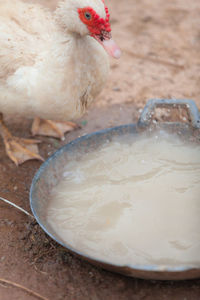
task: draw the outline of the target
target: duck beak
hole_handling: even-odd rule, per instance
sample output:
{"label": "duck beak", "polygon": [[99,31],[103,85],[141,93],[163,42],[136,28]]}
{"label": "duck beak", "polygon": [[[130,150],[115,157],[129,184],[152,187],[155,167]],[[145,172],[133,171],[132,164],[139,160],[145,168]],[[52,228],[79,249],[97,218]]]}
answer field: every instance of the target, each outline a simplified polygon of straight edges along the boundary
{"label": "duck beak", "polygon": [[111,34],[110,32],[102,31],[100,35],[94,35],[94,37],[104,48],[109,55],[117,59],[119,59],[121,55],[121,51],[119,47],[117,45],[112,38]]}

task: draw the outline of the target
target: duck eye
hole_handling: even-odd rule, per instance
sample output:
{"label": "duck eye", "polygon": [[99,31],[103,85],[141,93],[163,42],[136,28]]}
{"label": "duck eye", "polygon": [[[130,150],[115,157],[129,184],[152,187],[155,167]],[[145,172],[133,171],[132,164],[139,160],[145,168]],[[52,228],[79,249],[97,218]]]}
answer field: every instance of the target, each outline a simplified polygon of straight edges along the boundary
{"label": "duck eye", "polygon": [[85,12],[84,15],[87,20],[91,20],[92,17],[90,13],[89,12]]}

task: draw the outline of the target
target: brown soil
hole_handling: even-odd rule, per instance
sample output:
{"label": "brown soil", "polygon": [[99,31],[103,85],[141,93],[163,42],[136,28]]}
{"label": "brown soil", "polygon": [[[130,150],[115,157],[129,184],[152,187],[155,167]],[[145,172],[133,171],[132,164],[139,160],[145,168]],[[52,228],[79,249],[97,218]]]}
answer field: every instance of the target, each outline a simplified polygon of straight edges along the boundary
{"label": "brown soil", "polygon": [[[156,0],[152,1],[144,0],[126,0],[126,2],[118,0],[109,0],[109,6],[112,17],[113,36],[123,50],[123,57],[118,61],[111,60],[111,75],[106,87],[85,116],[79,122],[83,128],[67,135],[64,143],[50,138],[42,138],[43,143],[40,147],[40,151],[43,156],[47,157],[62,145],[81,135],[104,128],[137,121],[141,109],[149,98],[192,98],[200,106],[200,87],[199,83],[200,61],[200,0]],[[7,205],[0,202],[0,300],[32,300],[37,298],[18,288],[2,283],[1,279],[10,280],[34,291],[50,300],[81,300],[85,299],[98,300],[143,300],[196,300],[200,299],[200,280],[196,280],[177,282],[164,282],[148,281],[125,277],[99,269],[73,256],[46,236],[37,224],[33,222],[25,215]],[[6,157],[2,142],[0,148],[0,195],[30,211],[29,202],[29,189],[34,174],[40,165],[37,161],[27,162],[18,168]],[[8,119],[8,124],[14,135],[29,136],[30,122],[26,120],[17,123]],[[36,0],[54,9],[56,0]]]}

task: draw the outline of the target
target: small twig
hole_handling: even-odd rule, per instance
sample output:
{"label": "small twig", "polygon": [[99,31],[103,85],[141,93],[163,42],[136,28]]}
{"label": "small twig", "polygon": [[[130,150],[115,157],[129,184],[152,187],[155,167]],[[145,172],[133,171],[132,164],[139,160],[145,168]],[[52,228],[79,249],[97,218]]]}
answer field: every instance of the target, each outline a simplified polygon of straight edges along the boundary
{"label": "small twig", "polygon": [[32,263],[36,271],[37,271],[45,275],[46,275],[49,273],[39,270],[36,265],[39,259],[44,255],[49,253],[53,250],[55,249],[53,248],[54,249],[49,249],[45,251],[43,251],[43,252],[39,254],[39,256],[34,259],[33,263]]}
{"label": "small twig", "polygon": [[160,59],[147,56],[146,56],[139,54],[133,52],[128,50],[123,51],[130,55],[135,57],[136,58],[144,60],[151,61],[151,62],[160,64],[176,68],[180,69],[184,69],[184,66],[182,65],[177,64],[169,61],[167,61]]}
{"label": "small twig", "polygon": [[24,213],[30,217],[34,219],[34,216],[32,215],[28,212],[22,208],[15,204],[7,200],[0,196],[0,200],[1,200],[6,203],[16,208]]}
{"label": "small twig", "polygon": [[10,285],[17,288],[21,289],[33,296],[34,296],[39,299],[44,300],[48,300],[47,298],[42,296],[35,292],[19,284],[15,283],[11,281],[0,278],[0,282],[6,284]]}
{"label": "small twig", "polygon": [[49,273],[39,270],[35,264],[33,265],[36,271],[44,275],[47,275]]}

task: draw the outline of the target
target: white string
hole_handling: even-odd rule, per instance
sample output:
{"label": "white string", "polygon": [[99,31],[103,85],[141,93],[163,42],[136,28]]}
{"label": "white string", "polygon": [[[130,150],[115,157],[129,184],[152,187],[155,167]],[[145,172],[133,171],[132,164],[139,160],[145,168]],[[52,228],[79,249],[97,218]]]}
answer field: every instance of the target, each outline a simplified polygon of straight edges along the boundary
{"label": "white string", "polygon": [[0,196],[0,200],[1,200],[6,203],[16,208],[21,211],[27,215],[32,218],[33,218],[35,217],[28,212],[22,208],[15,204],[11,202]]}

